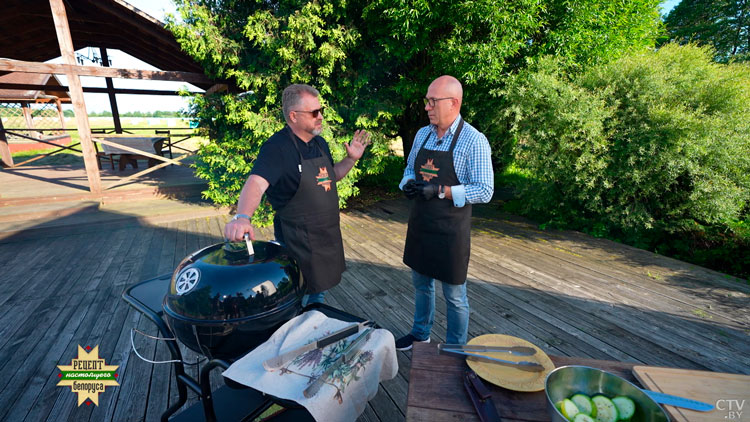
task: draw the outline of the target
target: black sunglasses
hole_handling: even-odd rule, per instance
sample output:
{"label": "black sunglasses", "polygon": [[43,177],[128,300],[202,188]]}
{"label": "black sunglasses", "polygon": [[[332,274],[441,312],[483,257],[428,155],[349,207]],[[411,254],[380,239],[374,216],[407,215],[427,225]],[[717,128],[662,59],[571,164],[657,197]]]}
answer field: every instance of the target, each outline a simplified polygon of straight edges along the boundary
{"label": "black sunglasses", "polygon": [[302,110],[292,110],[295,112],[300,112],[311,113],[311,114],[313,118],[317,118],[318,116],[323,114],[324,110],[324,106],[320,108],[315,110],[310,111]]}

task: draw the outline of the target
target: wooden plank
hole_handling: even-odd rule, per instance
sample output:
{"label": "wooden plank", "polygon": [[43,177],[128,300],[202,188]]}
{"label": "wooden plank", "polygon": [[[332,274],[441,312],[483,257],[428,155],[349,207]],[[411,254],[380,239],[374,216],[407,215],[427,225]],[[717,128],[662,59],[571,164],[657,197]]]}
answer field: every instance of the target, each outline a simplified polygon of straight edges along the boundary
{"label": "wooden plank", "polygon": [[[701,344],[700,337],[706,334],[705,328],[695,327],[691,324],[683,324],[680,330],[660,330],[656,333],[653,328],[654,318],[661,318],[661,314],[644,313],[634,308],[627,309],[619,306],[600,306],[596,314],[598,318],[603,318],[625,330],[632,333],[636,330],[642,336],[653,344],[658,344],[667,339],[673,339],[673,343],[687,349],[700,353],[714,349],[714,353],[722,354],[726,347],[714,345],[714,339],[709,339],[705,344]],[[535,283],[545,283],[552,289],[560,292],[563,299],[573,292],[569,286],[577,284],[583,284],[587,287],[574,291],[581,294],[586,298],[587,302],[582,302],[577,299],[569,299],[579,307],[583,303],[595,303],[609,299],[612,292],[612,285],[599,283],[597,278],[592,279],[589,283],[585,283],[586,277],[585,271],[579,271],[563,276],[564,284],[559,282],[562,273],[567,272],[566,266],[558,266],[554,271],[558,274],[552,275],[544,271],[539,271],[538,262],[535,269],[528,269],[534,276]],[[640,292],[635,291],[632,296],[642,301],[647,297]],[[629,294],[621,289],[617,293],[619,297]],[[674,325],[665,321],[662,326]],[[716,370],[727,370],[727,368],[715,367]],[[660,364],[667,363],[660,360]],[[519,265],[518,261],[514,265]],[[693,354],[689,353],[682,356]]]}
{"label": "wooden plank", "polygon": [[[66,73],[70,89],[70,95],[74,108],[86,171],[90,192],[95,195],[101,195],[102,190],[101,181],[98,169],[95,149],[91,139],[91,132],[80,79],[76,73]],[[74,49],[67,20],[67,16],[63,0],[49,0],[61,54],[68,67],[73,66],[75,62]]]}
{"label": "wooden plank", "polygon": [[[110,236],[100,236],[89,242],[94,250],[107,250],[107,255],[97,257],[100,261],[96,263],[83,262],[75,267],[79,270],[76,274],[72,274],[69,278],[71,284],[69,292],[79,292],[85,289],[89,282],[108,268],[109,264],[119,251],[118,247],[122,242],[124,236],[132,233],[132,231],[121,230]],[[88,319],[94,318],[98,316],[91,313],[97,311],[91,307],[96,305],[98,293],[94,291],[84,292],[86,304],[79,306],[75,317],[69,320],[68,327],[61,332],[61,338],[68,338],[67,342],[61,343],[62,349],[55,348],[55,353],[51,353],[49,361],[63,363],[75,357],[77,345],[84,345],[84,336],[89,334],[78,327]],[[57,371],[53,370],[39,394],[36,402],[27,416],[28,421],[37,421],[45,419],[55,403],[62,396],[68,395],[75,396],[69,392],[56,386],[58,380]],[[62,401],[69,400],[69,398],[63,398]],[[89,255],[82,253],[84,257]],[[71,406],[75,406],[71,400]]]}
{"label": "wooden plank", "polygon": [[[212,81],[203,74],[189,72],[173,71],[155,71],[135,69],[111,68],[107,68],[91,66],[80,66],[73,64],[56,64],[32,62],[6,59],[0,59],[0,71],[31,73],[54,74],[60,74],[82,76],[89,76],[106,77],[124,79],[154,80],[187,82],[189,83],[211,85]],[[58,0],[49,0],[52,2]],[[69,80],[69,86],[72,87]]]}
{"label": "wooden plank", "polygon": [[[162,95],[177,96],[181,95],[181,91],[171,90],[138,89],[128,88],[112,88],[90,87],[82,87],[83,93],[109,93],[110,91],[116,94],[143,95]],[[37,84],[26,84],[4,83],[0,83],[0,90],[14,90],[18,89],[25,90],[44,90],[50,92],[69,92],[69,87],[64,85],[60,86],[49,86]],[[195,91],[187,93],[196,95],[204,93]],[[65,126],[63,121],[61,128]]]}
{"label": "wooden plank", "polygon": [[38,402],[40,395],[46,385],[55,384],[60,379],[56,376],[59,372],[56,365],[70,364],[70,361],[60,361],[61,352],[66,348],[92,301],[94,296],[94,292],[89,292],[79,295],[70,295],[63,311],[48,328],[47,333],[37,346],[32,348],[26,356],[27,362],[36,362],[36,364],[27,364],[21,365],[16,373],[12,375],[16,379],[23,379],[28,381],[19,385],[14,393],[9,387],[0,394],[0,403],[10,403],[5,396],[9,396],[12,401],[5,416],[5,420],[23,421]]}
{"label": "wooden plank", "polygon": [[[102,277],[97,277],[94,282],[88,284],[88,288],[97,291],[97,303],[90,308],[96,316],[92,321],[82,325],[85,343],[91,345],[99,345],[99,354],[110,364],[128,367],[121,360],[121,354],[115,352],[116,344],[123,344],[116,339],[126,325],[129,316],[134,319],[140,316],[120,298],[123,286],[131,276],[128,266],[129,261],[137,258],[137,252],[143,248],[138,231],[132,230],[117,249],[118,253]],[[117,392],[112,392],[99,395],[100,407],[86,406],[74,407],[66,417],[69,421],[85,421],[89,419],[94,411],[100,412],[109,408],[108,403]],[[117,368],[122,378],[126,368]],[[94,420],[102,420],[106,418],[100,417]]]}
{"label": "wooden plank", "polygon": [[[88,307],[86,316],[76,330],[75,336],[63,353],[63,357],[69,359],[77,354],[77,345],[100,345],[100,355],[108,362],[112,361],[113,356],[101,350],[109,344],[101,341],[101,332],[110,320],[121,321],[124,317],[123,312],[126,308],[119,306],[122,301],[118,300],[120,289],[114,290],[114,284],[108,281],[118,278],[118,266],[137,236],[137,230],[115,230],[113,234],[111,241],[107,243],[106,254],[100,262],[91,262],[90,270],[76,282],[77,291],[87,290],[96,292],[93,303]],[[54,402],[45,403],[47,410],[44,414],[47,421],[68,420],[74,420],[82,415],[88,415],[87,410],[77,407],[76,396],[67,391],[67,394],[60,394]],[[38,418],[33,420],[43,420]]]}

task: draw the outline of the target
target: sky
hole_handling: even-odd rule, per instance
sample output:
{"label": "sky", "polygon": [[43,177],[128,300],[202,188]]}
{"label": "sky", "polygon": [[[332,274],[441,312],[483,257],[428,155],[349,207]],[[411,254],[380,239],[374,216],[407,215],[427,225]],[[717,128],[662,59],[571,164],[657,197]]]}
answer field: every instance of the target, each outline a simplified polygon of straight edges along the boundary
{"label": "sky", "polygon": [[[154,111],[159,110],[178,111],[187,107],[188,100],[178,96],[155,96],[118,94],[117,98],[119,111],[123,113],[131,111]],[[198,88],[182,82],[130,80],[128,79],[113,79],[114,87],[121,88],[152,89],[163,90],[176,90],[183,86],[187,86],[192,91],[202,91]],[[176,15],[176,8],[171,0],[125,0],[130,4],[153,17],[162,21],[168,12]],[[108,54],[112,63],[112,67],[151,70],[159,70],[118,50],[108,50]],[[110,107],[107,94],[98,94],[86,93],[84,95],[87,108],[89,112],[109,111]],[[105,78],[91,77],[81,77],[83,86],[96,87],[105,87]],[[662,15],[665,15],[682,0],[666,0],[661,3]],[[77,52],[88,57],[92,57],[94,52],[98,54],[98,50],[92,49],[82,49]],[[67,84],[65,76],[57,75],[63,84]],[[54,63],[62,63],[62,59],[58,58],[49,62]]]}

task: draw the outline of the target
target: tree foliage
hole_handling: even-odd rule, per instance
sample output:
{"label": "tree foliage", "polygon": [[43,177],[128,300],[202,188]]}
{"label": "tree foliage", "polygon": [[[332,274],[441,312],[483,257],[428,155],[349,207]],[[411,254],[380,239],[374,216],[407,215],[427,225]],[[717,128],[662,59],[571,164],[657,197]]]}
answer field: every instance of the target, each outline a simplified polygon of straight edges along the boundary
{"label": "tree foliage", "polygon": [[694,43],[712,46],[715,50],[715,59],[720,62],[737,61],[746,61],[750,59],[750,0],[683,0],[664,18],[670,41],[674,41],[681,44]]}
{"label": "tree foliage", "polygon": [[630,55],[613,62],[599,65],[574,76],[561,71],[561,64],[551,57],[512,78],[504,92],[511,105],[502,110],[502,116],[510,122],[511,132],[517,139],[517,165],[535,176],[538,183],[524,193],[526,211],[559,222],[574,222],[581,219],[598,222],[605,228],[634,233],[643,233],[654,228],[675,230],[699,223],[729,226],[747,214],[750,201],[750,115],[750,66],[743,64],[722,65],[712,62],[712,49],[670,44],[655,52]]}
{"label": "tree foliage", "polygon": [[503,160],[508,144],[499,137],[505,129],[497,124],[493,116],[502,102],[498,91],[508,76],[545,54],[555,53],[580,66],[614,59],[629,50],[652,46],[659,29],[658,0],[615,1],[581,0],[512,0],[500,3],[493,0],[313,0],[176,0],[182,19],[167,22],[183,49],[200,62],[210,77],[233,79],[240,88],[253,93],[241,97],[227,94],[196,98],[190,110],[213,141],[199,152],[198,175],[210,181],[206,195],[219,204],[233,204],[262,142],[283,126],[280,99],[283,88],[292,83],[309,83],[319,90],[326,109],[325,135],[336,159],[343,157],[342,142],[349,139],[354,129],[365,128],[377,133],[373,148],[339,186],[342,201],[357,191],[354,183],[363,173],[381,172],[390,141],[400,137],[408,153],[416,130],[427,122],[421,99],[430,81],[441,74],[452,74],[464,83],[464,116],[487,135],[495,147],[497,160]]}

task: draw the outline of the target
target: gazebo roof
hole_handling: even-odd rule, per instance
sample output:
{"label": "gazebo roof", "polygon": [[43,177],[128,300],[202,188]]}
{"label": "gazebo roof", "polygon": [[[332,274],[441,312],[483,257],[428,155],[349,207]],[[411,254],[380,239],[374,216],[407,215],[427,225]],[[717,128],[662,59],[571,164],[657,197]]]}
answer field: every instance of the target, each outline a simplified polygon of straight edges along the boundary
{"label": "gazebo roof", "polygon": [[[51,91],[30,89],[4,89],[0,91],[0,102],[10,102],[48,100],[52,97],[59,98],[62,102],[71,103],[71,98],[67,92],[56,90]],[[29,73],[12,72],[0,76],[0,83],[44,85],[50,87],[58,87],[63,86],[54,75]]]}
{"label": "gazebo roof", "polygon": [[[161,22],[122,0],[66,0],[65,5],[75,51],[87,47],[101,47],[120,50],[161,70],[203,73],[201,66],[185,53],[181,49],[171,32],[167,30]],[[60,56],[60,50],[50,7],[49,0],[3,0],[0,6],[0,57],[33,62],[43,62]]]}

